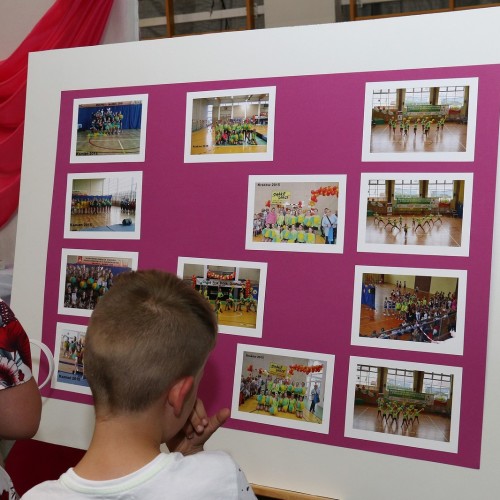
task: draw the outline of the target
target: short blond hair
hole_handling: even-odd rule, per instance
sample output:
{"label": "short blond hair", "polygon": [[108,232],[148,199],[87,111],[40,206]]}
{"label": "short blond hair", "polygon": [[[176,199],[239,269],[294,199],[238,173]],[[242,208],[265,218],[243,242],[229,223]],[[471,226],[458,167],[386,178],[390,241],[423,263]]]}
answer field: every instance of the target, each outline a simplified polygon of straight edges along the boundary
{"label": "short blond hair", "polygon": [[99,301],[90,320],[86,336],[85,361],[85,372],[94,398],[97,414],[101,410],[113,413],[142,411],[147,408],[157,400],[165,390],[181,378],[198,373],[216,342],[217,330],[216,316],[206,299],[176,276],[171,274],[155,270],[124,273],[116,279],[112,288]]}

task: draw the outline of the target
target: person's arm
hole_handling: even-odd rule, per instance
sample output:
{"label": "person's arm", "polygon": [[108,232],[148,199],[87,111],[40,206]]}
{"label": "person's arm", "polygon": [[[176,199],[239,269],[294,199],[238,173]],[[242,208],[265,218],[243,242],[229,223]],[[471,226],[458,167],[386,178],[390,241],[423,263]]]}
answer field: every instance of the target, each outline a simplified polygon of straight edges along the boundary
{"label": "person's arm", "polygon": [[34,378],[22,384],[0,390],[0,438],[5,439],[25,439],[30,438],[36,434],[39,426],[41,414],[41,397]]}

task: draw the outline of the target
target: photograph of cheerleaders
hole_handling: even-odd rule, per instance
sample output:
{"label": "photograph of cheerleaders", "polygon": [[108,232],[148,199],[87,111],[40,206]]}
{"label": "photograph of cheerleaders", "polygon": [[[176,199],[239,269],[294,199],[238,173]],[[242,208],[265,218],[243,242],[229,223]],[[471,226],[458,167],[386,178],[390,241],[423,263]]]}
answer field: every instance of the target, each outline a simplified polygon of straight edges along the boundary
{"label": "photograph of cheerleaders", "polygon": [[246,249],[290,251],[296,252],[339,253],[343,252],[343,244],[345,209],[345,176],[249,176],[249,185],[246,234]]}
{"label": "photograph of cheerleaders", "polygon": [[258,337],[262,337],[262,328],[265,298],[267,264],[263,263],[219,260],[180,257],[178,263],[178,276],[205,297],[217,315],[220,333]]}
{"label": "photograph of cheerleaders", "polygon": [[71,159],[71,163],[144,161],[144,154],[146,123],[147,95],[137,95],[133,96],[126,96],[80,99],[74,100]]}
{"label": "photograph of cheerleaders", "polygon": [[274,425],[309,430],[322,433],[328,432],[334,356],[245,345],[238,345],[237,362],[233,392],[232,417]]}
{"label": "photograph of cheerleaders", "polygon": [[373,347],[453,354],[463,354],[464,317],[466,281],[466,271],[356,266],[352,338],[353,344]]}
{"label": "photograph of cheerleaders", "polygon": [[469,251],[472,189],[472,174],[437,174],[432,176],[428,174],[413,173],[409,174],[391,174],[391,178],[384,174],[362,174],[358,234],[358,251],[393,253],[408,253],[434,255],[449,255],[467,256]]}
{"label": "photograph of cheerleaders", "polygon": [[109,252],[89,250],[62,249],[59,301],[59,314],[90,317],[92,312],[100,298],[113,286],[114,281],[120,274],[137,269],[137,253],[123,252]]}
{"label": "photograph of cheerleaders", "polygon": [[91,394],[90,389],[85,374],[85,358],[84,360],[86,327],[81,325],[58,323],[57,327],[54,353],[55,369],[52,381],[52,387],[56,389],[60,389],[82,394]]}
{"label": "photograph of cheerleaders", "polygon": [[269,88],[254,88],[188,93],[187,98],[187,105],[185,161],[189,162],[206,161],[250,161],[273,160],[274,115],[275,87]]}
{"label": "photograph of cheerleaders", "polygon": [[65,238],[102,239],[140,239],[140,223],[142,180],[142,172],[110,172],[108,173],[90,173],[68,174],[65,219]]}
{"label": "photograph of cheerleaders", "polygon": [[455,453],[458,449],[458,439],[461,392],[462,369],[457,367],[365,358],[350,357],[345,436]]}
{"label": "photograph of cheerleaders", "polygon": [[477,79],[466,79],[388,82],[368,83],[366,87],[363,156],[363,160],[385,160],[412,161],[417,160],[430,161],[473,160],[474,149],[475,121],[477,102]]}

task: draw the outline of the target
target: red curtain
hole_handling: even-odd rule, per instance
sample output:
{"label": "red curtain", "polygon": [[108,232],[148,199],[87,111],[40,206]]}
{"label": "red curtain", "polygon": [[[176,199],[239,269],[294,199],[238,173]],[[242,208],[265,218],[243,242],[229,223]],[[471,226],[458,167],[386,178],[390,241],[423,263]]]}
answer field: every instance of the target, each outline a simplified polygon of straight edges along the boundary
{"label": "red curtain", "polygon": [[28,58],[28,53],[37,51],[95,45],[99,43],[105,28],[113,2],[113,0],[57,0],[10,57],[0,62],[0,229],[9,219],[18,207],[23,138]]}

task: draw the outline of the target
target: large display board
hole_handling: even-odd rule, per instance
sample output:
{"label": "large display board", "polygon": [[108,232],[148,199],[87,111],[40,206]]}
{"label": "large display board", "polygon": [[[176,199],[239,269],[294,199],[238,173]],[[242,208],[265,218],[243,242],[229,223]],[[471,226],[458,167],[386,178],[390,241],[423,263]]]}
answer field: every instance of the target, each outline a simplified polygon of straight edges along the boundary
{"label": "large display board", "polygon": [[[32,56],[27,116],[51,124],[52,135],[27,125],[14,304],[24,322],[22,299],[32,298],[36,313],[27,327],[43,329],[42,338],[54,352],[58,366],[44,413],[64,418],[44,418],[40,439],[85,447],[92,414],[81,354],[88,317],[99,296],[112,286],[113,277],[130,269],[155,267],[176,272],[209,299],[219,314],[220,336],[200,395],[210,396],[208,407],[231,406],[233,419],[213,442],[229,448],[248,470],[252,482],[347,498],[361,498],[352,472],[337,482],[326,464],[353,460],[370,476],[373,463],[425,473],[430,463],[450,483],[458,472],[476,468],[490,487],[489,458],[481,460],[482,417],[486,355],[495,347],[487,344],[489,289],[498,142],[498,61],[491,57],[472,59],[476,44],[487,44],[491,19],[500,12],[489,11],[358,24],[246,33],[63,52]],[[457,54],[427,54],[425,59],[371,61],[361,49],[347,49],[348,59],[309,58],[294,41],[298,33],[318,48],[334,44],[343,36],[369,40],[377,30],[413,29],[444,20],[482,28],[473,44],[456,46]],[[266,60],[230,69],[214,56],[215,69],[203,62],[203,52],[230,43],[265,45],[280,64],[270,69]],[[114,75],[88,75],[96,61],[112,69],[123,50],[133,62],[152,66],[139,77],[119,68]],[[64,65],[75,70],[48,101],[40,99],[54,83],[45,67]],[[255,441],[265,448],[267,468],[291,472],[287,480],[265,471],[251,455]],[[34,228],[28,215],[34,199],[51,214]],[[43,241],[38,260],[47,261],[46,270],[32,266],[34,241]],[[85,432],[68,439],[63,429],[76,423]],[[40,185],[37,179],[41,163],[54,176]],[[161,55],[176,72],[158,70],[156,63]],[[285,464],[275,459],[283,446],[290,450]],[[40,160],[39,137],[50,144]],[[180,61],[196,56],[197,63],[184,68]],[[43,304],[30,285],[46,291]],[[432,104],[407,106],[411,99]],[[52,200],[41,201],[40,189]],[[437,102],[439,94],[453,104]],[[19,279],[18,268],[29,278]]]}

